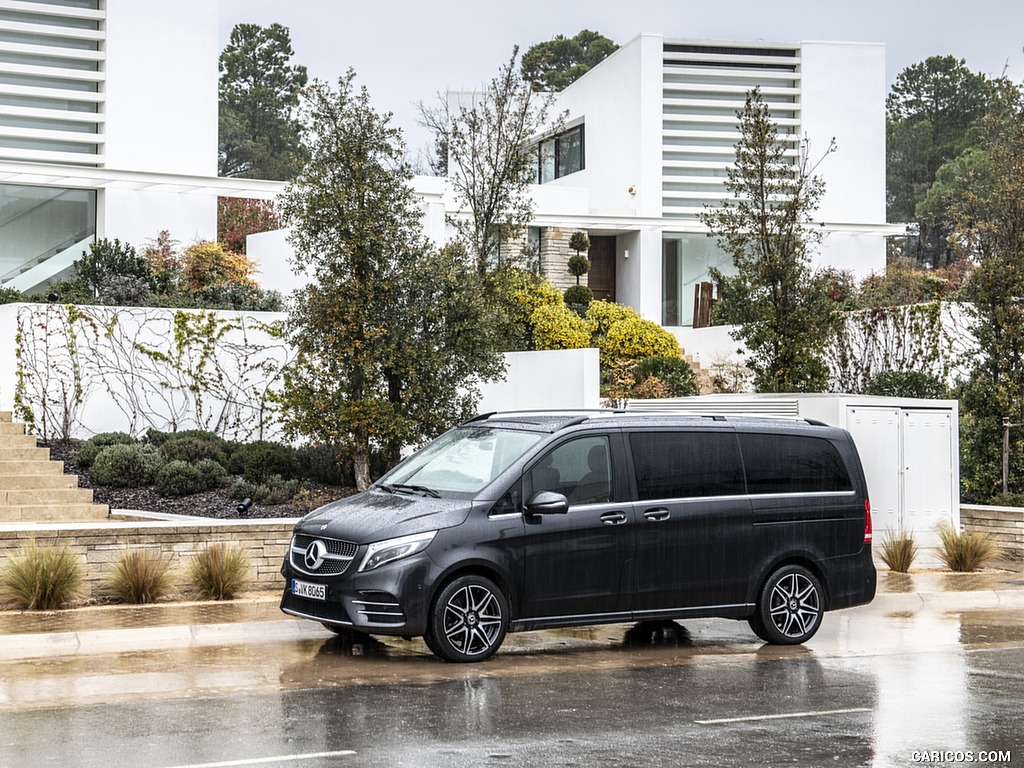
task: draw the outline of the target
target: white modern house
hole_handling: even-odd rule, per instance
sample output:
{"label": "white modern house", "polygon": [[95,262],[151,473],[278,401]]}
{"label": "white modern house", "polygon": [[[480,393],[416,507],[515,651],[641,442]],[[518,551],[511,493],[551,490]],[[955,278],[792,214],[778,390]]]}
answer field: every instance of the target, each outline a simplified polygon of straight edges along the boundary
{"label": "white modern house", "polygon": [[272,197],[282,185],[217,178],[218,72],[217,4],[204,0],[153,2],[146,0],[0,0],[0,286],[34,292],[65,271],[94,237],[109,237],[141,245],[165,229],[181,241],[216,238],[216,195]]}
{"label": "white modern house", "polygon": [[[817,215],[825,238],[819,262],[864,274],[884,268],[885,238],[900,231],[885,222],[884,123],[884,48],[881,44],[813,42],[782,43],[688,40],[642,33],[557,96],[556,111],[568,114],[562,133],[538,138],[533,239],[539,246],[542,268],[557,285],[574,281],[565,268],[569,235],[577,229],[589,233],[593,266],[588,280],[595,295],[632,305],[644,316],[677,331],[688,349],[702,345],[686,334],[700,324],[710,265],[728,270],[728,260],[705,234],[697,213],[727,196],[723,183],[738,135],[736,112],[750,89],[759,86],[796,159],[802,139],[810,140],[811,154],[823,153],[834,136],[838,149],[819,168],[828,188]],[[93,237],[119,238],[139,247],[165,229],[182,242],[215,238],[217,195],[274,198],[282,183],[217,178],[217,4],[204,0],[0,0],[0,285],[33,292],[65,273]],[[263,283],[285,290],[299,281],[289,270],[285,232],[251,237],[250,253],[261,265]],[[447,237],[446,216],[458,213],[444,179],[420,177],[414,182],[423,204],[425,233],[439,241]]]}

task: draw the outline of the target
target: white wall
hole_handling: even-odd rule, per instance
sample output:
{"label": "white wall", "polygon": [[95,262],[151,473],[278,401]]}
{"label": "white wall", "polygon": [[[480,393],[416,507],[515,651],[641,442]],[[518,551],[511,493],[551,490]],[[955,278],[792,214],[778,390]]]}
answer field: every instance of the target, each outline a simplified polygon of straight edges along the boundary
{"label": "white wall", "polygon": [[586,349],[505,353],[506,371],[505,380],[482,385],[478,413],[506,410],[599,408],[600,404],[599,350],[592,348]]}
{"label": "white wall", "polygon": [[216,175],[218,131],[218,5],[208,0],[176,0],[172,3],[147,0],[107,0],[106,41],[106,168],[192,175]]}
{"label": "white wall", "polygon": [[[661,91],[662,35],[642,34],[626,44],[558,95],[557,111],[568,110],[568,124],[573,124],[582,118],[585,124],[585,149],[587,162],[585,170],[556,180],[545,186],[586,186],[591,192],[591,213],[650,216],[661,216]],[[635,187],[635,194],[629,194],[629,186]]]}

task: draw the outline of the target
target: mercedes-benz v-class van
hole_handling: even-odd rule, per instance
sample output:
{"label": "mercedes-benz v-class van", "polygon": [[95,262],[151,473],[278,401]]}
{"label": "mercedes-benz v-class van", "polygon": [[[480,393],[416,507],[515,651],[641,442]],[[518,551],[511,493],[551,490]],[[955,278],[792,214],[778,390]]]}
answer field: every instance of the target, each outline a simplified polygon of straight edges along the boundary
{"label": "mercedes-benz v-class van", "polygon": [[802,643],[816,634],[824,612],[871,602],[877,581],[871,553],[872,526],[864,472],[849,433],[813,421],[583,411],[485,414],[452,429],[399,464],[365,491],[314,510],[297,524],[282,570],[286,581],[281,606],[287,614],[314,619],[335,630],[381,635],[422,636],[433,653],[452,662],[482,661],[498,650],[507,632],[604,623],[703,617],[743,618],[763,641],[778,644]]}

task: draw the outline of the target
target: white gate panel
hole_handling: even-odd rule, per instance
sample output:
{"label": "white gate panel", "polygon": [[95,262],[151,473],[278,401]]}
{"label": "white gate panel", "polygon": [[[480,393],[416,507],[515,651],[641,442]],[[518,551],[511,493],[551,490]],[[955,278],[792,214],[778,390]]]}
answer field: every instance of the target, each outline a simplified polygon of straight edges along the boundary
{"label": "white gate panel", "polygon": [[851,434],[857,447],[866,476],[874,528],[879,531],[900,529],[902,508],[901,475],[902,462],[900,444],[900,409],[895,407],[873,407],[847,406],[847,429]]}
{"label": "white gate panel", "polygon": [[912,409],[903,411],[904,524],[911,531],[924,533],[933,530],[939,522],[953,520],[951,485],[953,481],[953,457],[951,447],[952,414],[947,410]]}

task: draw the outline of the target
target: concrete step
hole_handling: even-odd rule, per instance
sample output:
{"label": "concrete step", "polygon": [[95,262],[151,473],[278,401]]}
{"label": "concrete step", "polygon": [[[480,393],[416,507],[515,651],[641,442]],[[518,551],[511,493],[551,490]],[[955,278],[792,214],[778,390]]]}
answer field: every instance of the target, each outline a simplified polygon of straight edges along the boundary
{"label": "concrete step", "polygon": [[37,523],[60,522],[94,521],[107,519],[109,512],[109,506],[104,504],[78,504],[44,505],[23,504],[14,506],[0,506],[0,523]]}
{"label": "concrete step", "polygon": [[23,424],[6,421],[0,421],[0,436],[15,435],[25,435],[25,428]]}
{"label": "concrete step", "polygon": [[8,411],[0,411],[0,422],[12,422],[13,418],[12,412]]}
{"label": "concrete step", "polygon": [[93,502],[93,489],[71,487],[69,488],[32,489],[22,489],[0,490],[0,506],[15,506],[36,505],[57,506],[65,504],[88,504]]}
{"label": "concrete step", "polygon": [[56,474],[23,474],[7,476],[0,474],[0,488],[9,491],[32,490],[42,491],[72,489],[78,488],[78,477],[74,475]]}
{"label": "concrete step", "polygon": [[[31,447],[36,447],[37,441],[35,436],[22,433],[20,434],[12,434],[0,435],[0,448]],[[4,426],[1,422],[0,426]]]}
{"label": "concrete step", "polygon": [[39,462],[50,462],[50,448],[36,447],[34,444],[21,447],[8,447],[0,444],[0,462],[17,461],[26,461],[34,463]]}
{"label": "concrete step", "polygon": [[24,458],[17,459],[4,456],[3,452],[0,452],[0,478],[23,475],[63,475],[64,471],[63,461],[51,461],[46,457],[38,459]]}

